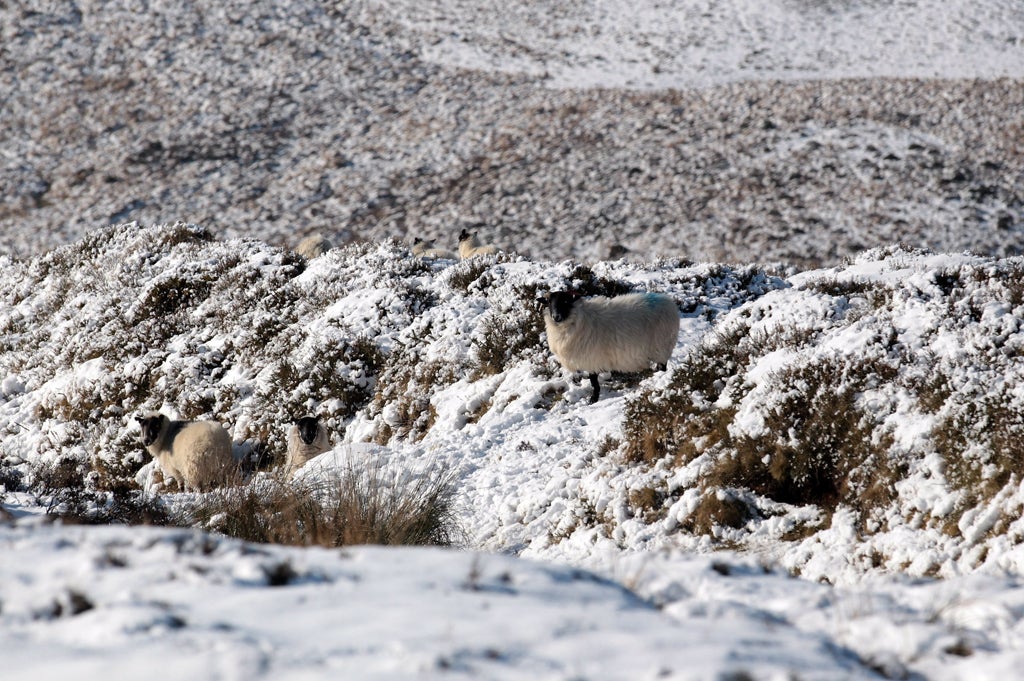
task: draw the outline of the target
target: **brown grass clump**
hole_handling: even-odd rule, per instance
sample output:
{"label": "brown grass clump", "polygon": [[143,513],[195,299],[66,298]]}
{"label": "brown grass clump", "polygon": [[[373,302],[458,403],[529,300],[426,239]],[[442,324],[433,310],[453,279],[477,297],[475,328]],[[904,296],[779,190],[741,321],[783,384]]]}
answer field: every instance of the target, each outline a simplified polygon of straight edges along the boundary
{"label": "brown grass clump", "polygon": [[361,544],[404,545],[451,545],[457,536],[453,506],[454,476],[444,469],[413,479],[399,481],[378,461],[360,469],[350,465],[332,475],[315,479],[286,480],[282,477],[261,477],[247,485],[219,489],[197,498],[178,519],[179,524],[196,525],[251,542],[306,546],[313,545],[332,547]]}
{"label": "brown grass clump", "polygon": [[715,527],[723,527],[740,528],[749,520],[755,516],[746,502],[730,491],[716,490],[706,490],[701,497],[695,510],[689,514],[682,524],[683,529],[693,534],[708,535],[714,535]]}
{"label": "brown grass clump", "polygon": [[648,486],[629,492],[629,504],[635,517],[640,517],[647,523],[652,523],[663,519],[666,515],[665,501],[669,497],[665,490]]}

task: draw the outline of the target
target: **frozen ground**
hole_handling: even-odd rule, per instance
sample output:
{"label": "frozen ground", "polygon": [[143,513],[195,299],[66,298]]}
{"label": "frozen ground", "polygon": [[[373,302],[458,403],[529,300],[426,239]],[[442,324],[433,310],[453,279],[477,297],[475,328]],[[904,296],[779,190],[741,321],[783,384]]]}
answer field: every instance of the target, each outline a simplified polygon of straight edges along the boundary
{"label": "frozen ground", "polygon": [[180,220],[201,224],[223,236],[250,236],[285,246],[316,230],[339,242],[422,235],[450,248],[461,227],[477,224],[484,237],[528,255],[602,259],[621,252],[644,258],[676,254],[697,261],[781,261],[815,267],[882,243],[900,242],[941,250],[1007,256],[1024,248],[1020,111],[1024,110],[1024,10],[1013,0],[881,3],[864,1],[479,3],[475,2],[150,2],[145,13],[124,2],[5,3],[0,9],[0,83],[4,115],[0,121],[0,251],[23,256],[72,240],[94,227],[130,220],[152,225]]}
{"label": "frozen ground", "polygon": [[[4,261],[0,420],[5,479],[29,481],[40,466],[65,459],[128,472],[153,493],[162,491],[142,453],[132,415],[145,409],[220,420],[243,452],[258,439],[279,457],[288,419],[311,410],[329,423],[336,447],[308,465],[303,474],[382,464],[402,476],[454,473],[460,549],[305,549],[251,546],[197,531],[52,526],[39,520],[47,498],[22,492],[3,495],[8,521],[0,530],[0,627],[5,669],[49,679],[71,667],[170,678],[186,672],[205,678],[314,678],[357,670],[368,678],[997,679],[1019,666],[1024,649],[1021,594],[1024,488],[1016,471],[1024,370],[1019,358],[1024,267],[1019,260],[877,249],[841,267],[793,274],[670,261],[596,264],[592,272],[569,263],[506,258],[465,263],[417,262],[400,243],[336,251],[307,263],[257,241],[213,241],[201,229],[127,224],[26,262]],[[733,414],[732,435],[755,438],[792,395],[813,405],[821,393],[785,377],[805,367],[831,366],[838,384],[859,380],[857,437],[872,442],[887,462],[869,458],[861,473],[891,469],[891,495],[872,502],[848,495],[835,506],[779,496],[739,477],[714,482],[716,466],[735,454],[721,445],[645,463],[628,459],[631,406],[646,398],[672,400],[689,376],[686,359],[714,346],[716,335],[737,350],[715,406]],[[535,328],[534,291],[571,284],[664,291],[680,304],[683,327],[669,372],[631,378],[605,376],[602,401],[588,404],[589,386],[559,372]],[[703,507],[714,499],[742,499],[749,515],[697,525]],[[383,354],[346,345],[359,335]]]}
{"label": "frozen ground", "polygon": [[575,3],[547,2],[515,3],[438,0],[418,2],[404,0],[374,4],[427,43],[424,58],[448,66],[529,74],[545,78],[553,88],[628,88],[657,89],[712,85],[743,80],[886,78],[958,79],[1020,77],[1024,63],[1024,8],[1011,0],[997,0],[972,4],[937,0],[890,3],[867,0],[747,0],[666,2],[662,0],[601,0]]}
{"label": "frozen ground", "polygon": [[1024,594],[1016,577],[964,577],[938,582],[888,581],[838,589],[791,578],[738,557],[654,556],[622,561],[634,591],[587,571],[491,554],[433,549],[356,548],[342,551],[252,546],[195,532],[116,528],[22,527],[0,533],[0,595],[3,599],[0,633],[6,675],[50,681],[76,674],[87,678],[220,679],[618,679],[629,681],[652,679],[1012,679],[1022,662],[1020,624]]}
{"label": "frozen ground", "polygon": [[[312,467],[376,460],[418,475],[440,464],[456,472],[462,545],[456,549],[308,549],[254,546],[199,531],[47,526],[37,496],[7,491],[0,499],[0,665],[6,678],[176,678],[801,679],[1007,679],[1024,666],[1024,491],[1019,474],[1024,395],[1019,320],[1024,302],[1024,147],[1024,12],[1018,2],[571,2],[149,2],[145,13],[129,2],[0,2],[0,264],[0,464],[5,475],[62,459],[142,466],[132,414],[142,407],[218,419],[230,427],[240,452],[259,441],[280,452],[284,422],[297,410],[315,410],[330,421],[338,445]],[[739,349],[706,408],[735,414],[727,432],[756,440],[790,399],[817,396],[787,377],[819,362],[836,362],[857,384],[858,427],[894,473],[892,492],[865,515],[848,498],[833,509],[711,476],[735,451],[705,442],[694,458],[637,463],[625,459],[631,403],[678,399],[682,362],[716,334]],[[560,375],[523,307],[534,288],[565,284],[575,282],[665,291],[679,302],[684,324],[670,373],[630,379],[605,378],[605,398],[590,407],[584,384]],[[448,246],[468,226],[529,260],[418,265],[386,237],[429,236]],[[277,248],[313,231],[371,246],[303,263]],[[697,520],[709,500],[743,504],[750,518]],[[589,276],[561,258],[603,260],[612,252],[633,262],[593,262]],[[711,262],[789,262],[803,269],[715,266]],[[207,229],[125,227],[182,219]],[[898,241],[939,251],[873,250]],[[137,479],[157,492],[148,463]],[[369,338],[380,358],[352,344]]]}

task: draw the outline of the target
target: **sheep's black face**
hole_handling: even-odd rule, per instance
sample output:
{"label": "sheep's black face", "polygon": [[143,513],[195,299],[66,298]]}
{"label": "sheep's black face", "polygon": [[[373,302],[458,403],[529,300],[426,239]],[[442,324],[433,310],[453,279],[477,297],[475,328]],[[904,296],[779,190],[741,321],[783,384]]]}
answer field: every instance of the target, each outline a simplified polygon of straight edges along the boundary
{"label": "sheep's black face", "polygon": [[300,438],[305,444],[309,445],[313,443],[317,436],[318,428],[318,422],[316,417],[302,417],[295,422],[298,432]]}
{"label": "sheep's black face", "polygon": [[554,322],[560,323],[566,320],[569,316],[572,310],[575,301],[577,297],[573,294],[568,292],[552,292],[548,298],[548,302],[549,314]]}
{"label": "sheep's black face", "polygon": [[140,424],[142,434],[141,439],[144,446],[148,447],[154,443],[159,436],[161,429],[163,420],[161,416],[153,416],[138,419]]}

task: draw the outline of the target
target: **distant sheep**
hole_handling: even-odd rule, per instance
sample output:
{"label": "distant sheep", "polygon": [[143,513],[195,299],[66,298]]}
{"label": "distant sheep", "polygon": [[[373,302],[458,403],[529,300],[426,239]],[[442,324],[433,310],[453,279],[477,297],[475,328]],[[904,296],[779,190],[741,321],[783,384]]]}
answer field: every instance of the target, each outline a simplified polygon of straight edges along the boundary
{"label": "distant sheep", "polygon": [[676,344],[680,323],[678,308],[672,298],[654,293],[629,294],[611,298],[597,296],[583,299],[576,292],[553,292],[539,300],[545,307],[544,318],[549,347],[566,370],[588,372],[593,391],[590,402],[595,403],[599,397],[598,373],[602,371],[634,372],[647,369],[653,361],[660,370],[664,370]]}
{"label": "distant sheep", "polygon": [[459,245],[458,250],[459,254],[462,259],[468,259],[478,255],[486,255],[498,253],[497,247],[490,245],[482,245],[477,238],[477,233],[470,233],[464,228],[459,235]]}
{"label": "distant sheep", "polygon": [[313,416],[306,416],[296,420],[289,430],[287,451],[286,474],[291,475],[308,461],[331,448],[326,428]]}
{"label": "distant sheep", "polygon": [[416,237],[414,240],[411,250],[412,254],[417,257],[436,258],[458,260],[458,255],[451,251],[444,249],[434,247],[434,240],[426,240]]}
{"label": "distant sheep", "polygon": [[174,479],[182,490],[195,490],[204,491],[226,481],[234,466],[231,438],[221,424],[213,421],[193,421],[171,420],[163,414],[148,414],[138,418],[142,432],[142,443],[157,462],[164,474]]}
{"label": "distant sheep", "polygon": [[333,244],[321,234],[317,233],[306,237],[300,241],[295,250],[299,254],[308,259],[312,259],[321,255],[333,248]]}

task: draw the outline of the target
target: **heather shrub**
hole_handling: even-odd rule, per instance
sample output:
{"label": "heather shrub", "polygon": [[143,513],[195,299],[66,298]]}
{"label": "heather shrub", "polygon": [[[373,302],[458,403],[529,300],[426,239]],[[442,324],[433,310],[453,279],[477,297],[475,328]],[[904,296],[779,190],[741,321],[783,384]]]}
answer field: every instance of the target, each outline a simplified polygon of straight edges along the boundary
{"label": "heather shrub", "polygon": [[385,444],[393,437],[416,439],[422,438],[434,424],[437,417],[429,398],[435,391],[456,381],[465,370],[463,365],[438,359],[423,360],[415,350],[404,346],[392,350],[378,379],[369,411],[370,416],[380,417],[382,421],[375,440],[378,444]]}
{"label": "heather shrub", "polygon": [[942,410],[942,415],[933,430],[933,442],[945,465],[945,476],[949,485],[961,493],[957,508],[957,515],[990,500],[1008,485],[1020,483],[1024,467],[1024,414],[1013,406],[1013,397],[1003,392],[975,395],[952,392]]}
{"label": "heather shrub", "polygon": [[109,489],[102,489],[97,484],[97,476],[86,463],[71,457],[62,457],[36,467],[33,471],[27,490],[45,510],[46,518],[69,524],[99,525],[103,524],[146,525],[163,525],[169,523],[169,513],[159,499],[125,485],[118,485]]}
{"label": "heather shrub", "polygon": [[625,460],[634,463],[651,463],[667,457],[682,465],[689,463],[698,453],[695,443],[700,440],[705,447],[729,440],[727,427],[733,414],[731,407],[717,408],[713,406],[729,385],[738,390],[733,380],[745,367],[751,355],[743,341],[750,339],[748,326],[741,323],[730,329],[718,331],[682,358],[673,370],[669,389],[658,391],[648,390],[627,402],[624,416]]}
{"label": "heather shrub", "polygon": [[756,434],[743,434],[733,438],[730,453],[718,459],[707,479],[708,486],[745,488],[778,502],[797,505],[813,504],[831,513],[841,503],[856,508],[865,520],[878,506],[892,500],[894,478],[888,464],[889,441],[885,438],[875,439],[875,418],[861,407],[858,397],[871,380],[893,380],[894,374],[891,367],[882,363],[871,366],[854,375],[847,373],[850,367],[835,358],[783,370],[772,381],[773,392],[780,397],[765,413],[764,427]]}

